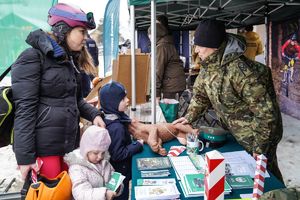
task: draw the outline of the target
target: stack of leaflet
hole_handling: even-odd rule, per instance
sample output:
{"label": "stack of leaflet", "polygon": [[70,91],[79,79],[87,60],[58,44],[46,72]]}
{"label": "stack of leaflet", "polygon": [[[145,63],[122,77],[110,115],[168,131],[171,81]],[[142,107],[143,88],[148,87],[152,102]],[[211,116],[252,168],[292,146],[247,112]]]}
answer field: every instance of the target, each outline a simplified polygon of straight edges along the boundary
{"label": "stack of leaflet", "polygon": [[167,184],[169,185],[151,186],[135,186],[135,199],[138,200],[145,200],[162,199],[166,200],[167,199],[176,199],[180,197],[180,193],[177,188],[175,184]]}
{"label": "stack of leaflet", "polygon": [[176,175],[177,180],[182,180],[184,175],[187,174],[194,174],[199,173],[199,172],[194,165],[190,159],[189,156],[178,156],[174,157],[169,157],[170,160]]}
{"label": "stack of leaflet", "polygon": [[[185,198],[194,197],[204,196],[204,174],[199,174],[199,173],[197,174],[186,174],[183,179],[180,183],[180,185],[184,194]],[[231,192],[231,188],[229,184],[225,181],[224,194],[228,194]]]}
{"label": "stack of leaflet", "polygon": [[[226,176],[237,176],[248,175],[254,178],[256,166],[256,162],[254,158],[249,154],[245,151],[232,151],[234,152],[230,152],[222,153],[225,159],[225,170]],[[267,171],[265,177],[270,177],[270,176]]]}

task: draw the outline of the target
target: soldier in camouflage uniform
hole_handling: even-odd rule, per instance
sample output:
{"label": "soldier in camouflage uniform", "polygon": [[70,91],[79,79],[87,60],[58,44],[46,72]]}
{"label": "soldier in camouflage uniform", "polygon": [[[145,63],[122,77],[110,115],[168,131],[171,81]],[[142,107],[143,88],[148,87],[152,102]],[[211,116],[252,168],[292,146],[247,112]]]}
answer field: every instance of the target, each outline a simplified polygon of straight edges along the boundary
{"label": "soldier in camouflage uniform", "polygon": [[196,45],[196,51],[201,60],[202,67],[194,85],[193,92],[193,96],[186,116],[175,121],[172,123],[191,123],[196,120],[209,109],[208,108],[213,107],[219,119],[228,128],[239,144],[240,144],[254,157],[259,154],[264,154],[268,159],[268,164],[267,168],[279,179],[283,182],[282,176],[277,163],[276,150],[278,144],[282,137],[282,122],[280,110],[276,98],[270,68],[260,63],[248,59],[243,55],[246,48],[245,41],[237,35],[226,34],[224,25],[217,21],[211,20],[204,20],[199,23],[195,33],[194,43]]}

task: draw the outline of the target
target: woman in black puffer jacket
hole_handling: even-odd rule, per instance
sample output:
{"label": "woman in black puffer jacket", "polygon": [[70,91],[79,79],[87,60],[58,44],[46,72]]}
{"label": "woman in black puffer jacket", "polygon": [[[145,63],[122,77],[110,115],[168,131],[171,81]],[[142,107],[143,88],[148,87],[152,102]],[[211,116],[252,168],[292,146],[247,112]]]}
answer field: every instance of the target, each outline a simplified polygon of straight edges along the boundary
{"label": "woman in black puffer jacket", "polygon": [[41,30],[37,30],[30,33],[26,41],[31,47],[25,50],[17,59],[12,68],[12,88],[15,105],[14,138],[14,150],[19,167],[23,178],[25,178],[30,169],[36,169],[36,158],[42,159],[43,163],[40,172],[49,178],[53,178],[67,168],[62,159],[64,154],[70,152],[75,149],[78,144],[79,138],[79,120],[80,116],[87,119],[99,126],[106,127],[98,110],[87,103],[83,100],[80,87],[80,71],[91,72],[94,67],[90,56],[85,48],[85,42],[88,28],[96,28],[93,19],[87,15],[81,10],[70,6],[66,4],[57,4],[49,10],[49,15],[48,22],[52,27],[52,33],[47,33]]}

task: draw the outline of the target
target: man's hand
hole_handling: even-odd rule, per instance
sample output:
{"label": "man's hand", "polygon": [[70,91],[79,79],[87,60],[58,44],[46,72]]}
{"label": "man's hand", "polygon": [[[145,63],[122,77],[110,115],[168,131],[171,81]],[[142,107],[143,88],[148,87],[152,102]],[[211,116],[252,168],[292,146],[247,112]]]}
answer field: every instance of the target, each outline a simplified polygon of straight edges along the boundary
{"label": "man's hand", "polygon": [[96,116],[93,121],[93,124],[103,128],[107,127],[106,126],[104,122],[100,116]]}
{"label": "man's hand", "polygon": [[174,125],[178,123],[185,124],[189,124],[188,120],[186,118],[182,117],[172,122],[173,126]]}
{"label": "man's hand", "polygon": [[257,156],[259,156],[261,154],[253,153],[253,155],[252,155],[255,160],[256,160]]}
{"label": "man's hand", "polygon": [[18,166],[21,173],[22,180],[25,180],[27,176],[31,169],[36,170],[34,171],[38,171],[37,168],[36,163],[32,163],[34,164],[26,165],[20,165]]}

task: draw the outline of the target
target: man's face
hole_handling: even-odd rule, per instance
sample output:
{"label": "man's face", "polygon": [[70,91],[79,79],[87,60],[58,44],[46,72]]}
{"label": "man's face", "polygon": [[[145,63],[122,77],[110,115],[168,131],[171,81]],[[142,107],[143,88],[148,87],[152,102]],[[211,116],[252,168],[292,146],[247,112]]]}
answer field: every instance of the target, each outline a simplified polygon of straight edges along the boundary
{"label": "man's face", "polygon": [[198,55],[201,60],[204,60],[218,49],[214,48],[203,47],[196,45],[196,46],[195,51]]}

